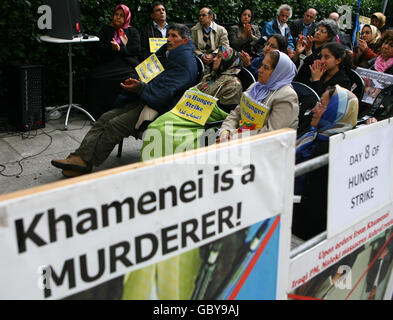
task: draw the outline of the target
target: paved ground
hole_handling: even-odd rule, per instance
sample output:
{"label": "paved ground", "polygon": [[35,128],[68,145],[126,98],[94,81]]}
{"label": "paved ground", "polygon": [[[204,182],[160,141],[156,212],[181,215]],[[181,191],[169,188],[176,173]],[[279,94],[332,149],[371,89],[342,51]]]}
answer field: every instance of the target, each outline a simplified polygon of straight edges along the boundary
{"label": "paved ground", "polygon": [[[0,194],[24,189],[64,179],[60,170],[52,166],[49,162],[53,159],[65,158],[69,153],[78,147],[84,136],[91,126],[91,122],[84,115],[72,110],[68,130],[63,130],[64,126],[65,116],[63,115],[60,119],[47,121],[45,128],[23,133],[7,132],[2,128],[0,135]],[[107,161],[99,167],[94,168],[94,172],[123,165],[139,161],[142,142],[131,137],[124,139],[122,157],[117,159],[117,146]]]}

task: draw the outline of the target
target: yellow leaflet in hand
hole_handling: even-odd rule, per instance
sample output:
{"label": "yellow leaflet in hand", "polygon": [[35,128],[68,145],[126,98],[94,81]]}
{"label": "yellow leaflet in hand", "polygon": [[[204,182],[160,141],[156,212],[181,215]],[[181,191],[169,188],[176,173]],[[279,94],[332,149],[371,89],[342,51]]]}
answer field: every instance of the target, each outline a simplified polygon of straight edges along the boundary
{"label": "yellow leaflet in hand", "polygon": [[140,78],[140,80],[146,83],[150,82],[153,79],[158,75],[164,71],[164,69],[162,65],[155,54],[153,54],[150,56],[144,61],[136,67],[136,69],[137,73]]}

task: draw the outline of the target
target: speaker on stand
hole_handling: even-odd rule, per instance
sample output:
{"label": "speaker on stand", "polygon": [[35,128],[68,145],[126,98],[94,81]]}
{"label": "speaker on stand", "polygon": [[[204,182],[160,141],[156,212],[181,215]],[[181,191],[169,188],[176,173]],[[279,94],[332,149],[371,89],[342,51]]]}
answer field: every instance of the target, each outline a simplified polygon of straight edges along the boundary
{"label": "speaker on stand", "polygon": [[21,131],[28,131],[46,127],[45,126],[44,92],[44,70],[42,65],[36,64],[29,64],[17,62],[13,62],[7,67],[8,95],[8,119],[11,125],[12,125]]}

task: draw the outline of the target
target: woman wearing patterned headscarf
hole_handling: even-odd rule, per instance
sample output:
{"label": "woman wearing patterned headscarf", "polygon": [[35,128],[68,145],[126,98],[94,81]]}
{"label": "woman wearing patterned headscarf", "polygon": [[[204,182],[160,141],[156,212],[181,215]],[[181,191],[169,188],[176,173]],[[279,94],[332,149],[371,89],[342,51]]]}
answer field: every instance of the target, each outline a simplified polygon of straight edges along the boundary
{"label": "woman wearing patterned headscarf", "polygon": [[236,75],[241,71],[242,63],[239,53],[235,50],[227,46],[222,46],[211,64],[211,72],[203,77],[201,81],[196,87],[204,93],[215,97],[219,99],[217,105],[223,110],[228,113],[237,106],[240,101],[240,99],[242,92],[242,86],[240,81]]}
{"label": "woman wearing patterned headscarf", "polygon": [[361,27],[360,38],[358,42],[358,46],[354,50],[354,65],[362,67],[368,67],[368,61],[379,56],[376,52],[376,43],[379,38],[377,26],[366,24]]}
{"label": "woman wearing patterned headscarf", "polygon": [[[297,141],[296,146],[296,163],[300,163],[307,160],[317,157],[328,152],[329,142],[329,137],[335,134],[344,132],[352,129],[356,124],[358,113],[358,100],[355,95],[346,89],[338,85],[328,88],[322,96],[320,100],[312,110],[313,114],[311,123],[312,127],[310,131],[301,136]],[[301,195],[301,202],[294,205],[292,232],[301,239],[306,240],[326,230],[327,191],[328,167],[323,167],[303,175],[296,178],[295,183],[295,195]]]}
{"label": "woman wearing patterned headscarf", "polygon": [[297,129],[299,108],[297,94],[292,88],[291,83],[296,73],[296,69],[294,64],[286,54],[276,50],[267,53],[258,72],[258,82],[250,86],[248,90],[242,94],[241,102],[229,115],[224,122],[221,128],[220,141],[225,141],[231,138],[231,135],[250,130],[252,134],[271,131],[283,128]]}
{"label": "woman wearing patterned headscarf", "polygon": [[139,63],[138,57],[140,50],[140,38],[139,33],[136,28],[130,26],[131,14],[130,9],[122,4],[118,4],[114,9],[110,25],[104,25],[101,29],[98,35],[100,40],[97,46],[97,55],[99,62],[99,66],[92,70],[88,91],[88,104],[94,116],[98,117],[103,113],[111,109],[114,101],[121,90],[119,83],[123,83],[125,79],[132,77],[136,78],[137,75],[134,69]]}

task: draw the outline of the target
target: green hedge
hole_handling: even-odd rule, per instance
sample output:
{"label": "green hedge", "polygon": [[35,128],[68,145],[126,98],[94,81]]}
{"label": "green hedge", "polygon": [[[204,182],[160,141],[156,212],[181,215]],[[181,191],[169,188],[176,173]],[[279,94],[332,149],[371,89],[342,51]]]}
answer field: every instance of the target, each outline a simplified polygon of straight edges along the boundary
{"label": "green hedge", "polygon": [[[2,0],[0,4],[0,25],[1,33],[0,60],[0,98],[3,102],[7,92],[7,81],[4,69],[11,60],[22,60],[42,63],[45,67],[47,79],[46,92],[46,104],[50,105],[68,102],[68,74],[67,45],[41,43],[38,37],[46,32],[38,29],[37,22],[40,16],[37,12],[38,7],[43,4],[44,0]],[[228,0],[219,2],[215,1],[188,0],[186,6],[184,0],[167,0],[166,2],[168,22],[180,22],[195,23],[200,7],[209,6],[215,11],[219,23],[236,23],[242,6],[251,6],[255,12],[254,22],[258,23],[272,19],[278,6],[284,2],[273,0]],[[109,23],[114,6],[122,1],[94,0],[80,0],[83,25],[87,34],[97,34],[102,25]],[[89,69],[95,65],[96,59],[93,44],[73,45],[74,56],[73,61],[75,73],[74,81],[74,101],[84,102],[86,78]],[[286,2],[294,8],[294,14],[293,19],[302,16],[306,7],[315,7],[320,13],[319,17],[326,17],[331,11],[336,10],[339,5],[346,4],[357,7],[357,0],[318,0],[314,1],[306,0],[289,0]],[[127,0],[122,2],[129,6],[132,12],[131,24],[138,28],[149,22],[150,0]],[[381,0],[362,0],[361,14],[368,16],[373,12],[381,10]]]}

